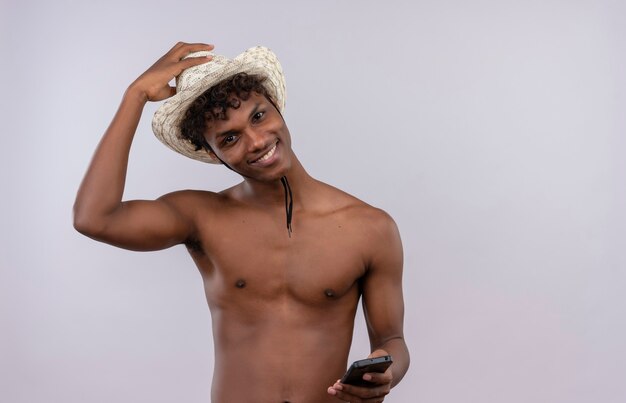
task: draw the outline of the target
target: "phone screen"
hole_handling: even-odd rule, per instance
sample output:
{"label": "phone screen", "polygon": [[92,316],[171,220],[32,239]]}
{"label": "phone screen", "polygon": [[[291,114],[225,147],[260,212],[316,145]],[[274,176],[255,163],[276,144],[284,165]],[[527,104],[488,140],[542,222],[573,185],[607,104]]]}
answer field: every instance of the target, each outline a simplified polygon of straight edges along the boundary
{"label": "phone screen", "polygon": [[391,355],[381,357],[371,358],[355,361],[349,368],[341,380],[341,383],[359,386],[373,386],[373,384],[363,379],[363,375],[367,373],[384,373],[393,361]]}

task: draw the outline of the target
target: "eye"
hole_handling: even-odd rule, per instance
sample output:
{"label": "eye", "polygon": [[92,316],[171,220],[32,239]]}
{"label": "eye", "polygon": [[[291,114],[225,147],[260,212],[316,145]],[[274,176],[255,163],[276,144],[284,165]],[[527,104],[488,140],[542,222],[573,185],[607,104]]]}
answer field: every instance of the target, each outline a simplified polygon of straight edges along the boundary
{"label": "eye", "polygon": [[228,135],[223,138],[222,142],[224,145],[228,145],[236,141],[236,136],[231,134],[232,135]]}
{"label": "eye", "polygon": [[255,122],[259,121],[260,120],[264,117],[265,113],[264,111],[259,111],[253,115],[252,121]]}

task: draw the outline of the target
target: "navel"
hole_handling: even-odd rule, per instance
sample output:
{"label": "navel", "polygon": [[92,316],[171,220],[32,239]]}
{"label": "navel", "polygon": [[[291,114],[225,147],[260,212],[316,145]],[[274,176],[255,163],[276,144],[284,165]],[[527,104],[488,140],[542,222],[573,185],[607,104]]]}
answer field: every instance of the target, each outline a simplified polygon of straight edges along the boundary
{"label": "navel", "polygon": [[329,288],[324,291],[325,296],[329,298],[334,298],[335,296],[335,291]]}
{"label": "navel", "polygon": [[243,288],[247,285],[246,284],[245,280],[239,278],[235,284],[235,286],[238,288]]}

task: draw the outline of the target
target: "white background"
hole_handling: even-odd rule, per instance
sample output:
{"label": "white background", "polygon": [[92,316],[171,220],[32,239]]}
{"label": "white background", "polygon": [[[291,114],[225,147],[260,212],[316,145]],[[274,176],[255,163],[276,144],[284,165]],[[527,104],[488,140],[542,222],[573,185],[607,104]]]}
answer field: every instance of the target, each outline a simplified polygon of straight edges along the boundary
{"label": "white background", "polygon": [[[399,224],[405,248],[406,337],[413,361],[405,380],[389,396],[386,402],[473,403],[507,402],[620,403],[626,401],[626,314],[625,115],[626,7],[622,1],[328,1],[53,1],[2,0],[0,14],[2,87],[1,112],[0,401],[10,403],[66,402],[207,402],[213,365],[211,328],[200,276],[182,246],[155,253],[128,252],[89,240],[72,230],[70,209],[83,172],[127,85],[179,40],[215,43],[217,51],[230,57],[255,44],[267,45],[279,55],[286,74],[288,93],[286,115],[296,151],[309,173],[389,212]],[[189,160],[166,149],[152,136],[149,123],[157,104],[147,106],[132,152],[125,198],[152,198],[183,187],[218,190],[237,182],[237,177],[226,169]],[[351,359],[369,353],[361,315],[359,319]]]}

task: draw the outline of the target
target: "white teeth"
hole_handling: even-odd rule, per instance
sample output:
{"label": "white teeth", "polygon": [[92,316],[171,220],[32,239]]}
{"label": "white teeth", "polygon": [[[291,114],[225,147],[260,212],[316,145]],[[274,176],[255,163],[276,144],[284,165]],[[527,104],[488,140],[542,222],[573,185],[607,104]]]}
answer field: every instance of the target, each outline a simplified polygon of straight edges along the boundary
{"label": "white teeth", "polygon": [[274,153],[276,149],[276,145],[274,145],[274,147],[264,155],[257,160],[258,161],[264,161],[270,158]]}

